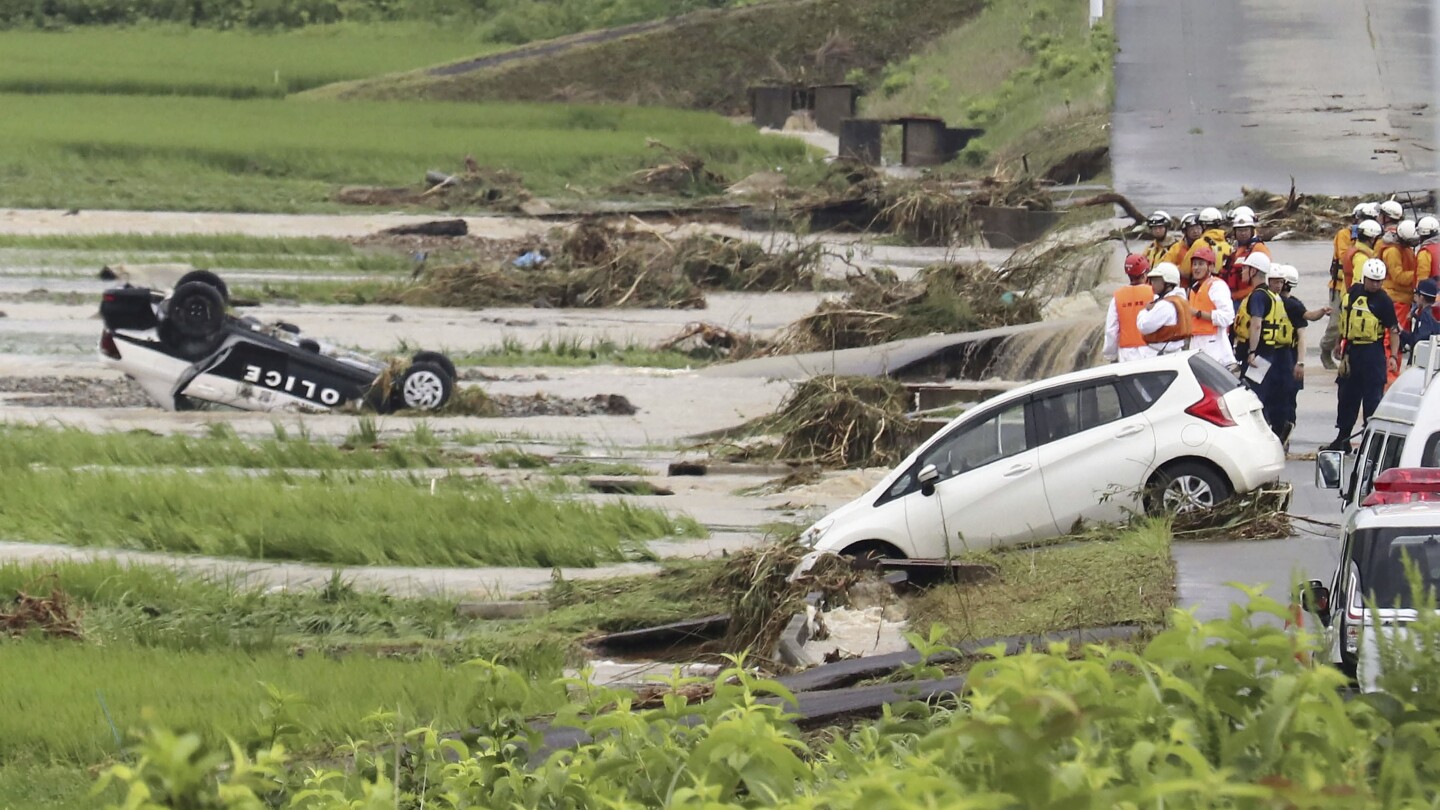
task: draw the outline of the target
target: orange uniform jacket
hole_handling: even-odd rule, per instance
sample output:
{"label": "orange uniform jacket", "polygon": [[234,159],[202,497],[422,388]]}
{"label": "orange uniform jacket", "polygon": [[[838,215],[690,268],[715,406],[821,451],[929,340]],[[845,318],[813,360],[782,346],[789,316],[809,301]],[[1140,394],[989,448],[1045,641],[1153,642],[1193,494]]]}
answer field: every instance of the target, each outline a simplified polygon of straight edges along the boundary
{"label": "orange uniform jacket", "polygon": [[1427,242],[1419,247],[1416,252],[1415,279],[1416,284],[1437,274],[1440,269],[1440,242]]}
{"label": "orange uniform jacket", "polygon": [[1380,245],[1379,257],[1386,263],[1388,273],[1382,287],[1394,302],[1408,304],[1413,296],[1416,284],[1415,257],[1413,250],[1403,244],[1386,242]]}
{"label": "orange uniform jacket", "polygon": [[1236,247],[1231,261],[1230,270],[1223,277],[1230,289],[1232,301],[1238,302],[1245,300],[1257,285],[1253,283],[1247,285],[1243,280],[1244,274],[1240,263],[1252,253],[1261,253],[1269,257],[1271,253],[1265,243],[1256,241],[1248,245]]}
{"label": "orange uniform jacket", "polygon": [[1154,299],[1153,289],[1148,285],[1129,285],[1116,290],[1114,298],[1119,325],[1118,348],[1136,348],[1146,345],[1146,340],[1139,330],[1137,323],[1138,313]]}
{"label": "orange uniform jacket", "polygon": [[1362,269],[1365,262],[1369,259],[1375,257],[1374,249],[1365,243],[1355,242],[1347,252],[1342,262],[1343,271],[1348,272],[1345,289],[1362,282]]}
{"label": "orange uniform jacket", "polygon": [[1355,243],[1354,237],[1350,226],[1345,226],[1338,230],[1333,241],[1332,268],[1329,289],[1343,293],[1348,287],[1344,284],[1345,267],[1344,263],[1349,252]]}

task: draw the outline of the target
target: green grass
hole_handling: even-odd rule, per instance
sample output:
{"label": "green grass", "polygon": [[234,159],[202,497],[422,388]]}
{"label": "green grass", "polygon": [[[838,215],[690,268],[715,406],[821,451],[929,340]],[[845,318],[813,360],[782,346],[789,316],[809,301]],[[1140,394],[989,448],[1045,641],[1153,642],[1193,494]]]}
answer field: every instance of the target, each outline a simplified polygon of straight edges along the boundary
{"label": "green grass", "polygon": [[1069,153],[1108,144],[1108,122],[1112,85],[1110,29],[1105,24],[1091,31],[1083,6],[1069,0],[1017,0],[987,3],[980,15],[935,39],[917,53],[865,78],[872,92],[862,98],[862,111],[866,116],[884,118],[920,113],[944,117],[951,126],[977,126],[987,130],[964,153],[971,165],[985,167],[1001,164],[1014,175],[1021,171],[1020,155],[1025,155],[1033,173],[1043,173]]}
{"label": "green grass", "polygon": [[577,367],[600,365],[672,369],[692,368],[707,365],[716,358],[701,352],[657,349],[652,346],[632,341],[621,343],[608,339],[585,338],[577,336],[561,336],[553,338],[547,337],[535,346],[528,346],[513,338],[503,338],[501,344],[477,351],[451,354],[457,365],[504,367],[540,366]]}
{"label": "green grass", "polygon": [[806,147],[790,139],[770,138],[708,114],[647,108],[527,104],[350,103],[162,97],[0,95],[0,204],[32,207],[129,208],[147,210],[312,211],[343,210],[328,198],[341,185],[418,186],[426,169],[460,170],[464,156],[473,155],[485,165],[518,172],[535,194],[576,197],[602,193],[665,156],[645,146],[649,137],[702,156],[711,168],[737,178],[764,167],[805,161]]}
{"label": "green grass", "polygon": [[263,237],[237,233],[191,234],[106,233],[102,234],[0,234],[0,249],[59,251],[158,253],[257,254],[310,258],[327,257],[347,257],[358,255],[361,251],[345,240],[311,237]]}
{"label": "green grass", "polygon": [[96,781],[87,768],[75,765],[39,765],[27,764],[0,764],[0,810],[95,810],[104,801],[119,803],[124,799],[118,788],[111,788],[100,798],[92,798],[90,794]]}
{"label": "green grass", "polygon": [[485,54],[501,46],[483,41],[471,27],[400,23],[394,24],[314,26],[295,31],[272,32],[203,30],[188,27],[80,28],[61,31],[0,30],[0,93],[59,94],[181,95],[235,98],[277,97],[331,83]]}
{"label": "green grass", "polygon": [[474,464],[471,455],[446,452],[427,438],[418,441],[415,434],[383,443],[354,439],[342,447],[315,439],[304,433],[292,434],[277,424],[275,438],[253,441],[241,440],[227,423],[216,423],[203,438],[180,435],[162,436],[142,431],[122,433],[95,433],[75,428],[16,425],[0,425],[0,468],[36,465],[65,469],[89,465],[123,467],[152,467],[175,466],[189,468],[229,467],[256,469],[368,470],[447,467]]}
{"label": "green grass", "polygon": [[1066,545],[976,555],[976,560],[997,565],[1000,573],[994,580],[961,588],[935,587],[912,603],[909,618],[912,627],[924,629],[935,623],[947,628],[949,642],[1000,636],[1042,633],[1061,629],[1102,627],[1116,624],[1137,623],[1160,626],[1175,600],[1175,567],[1170,553],[1171,529],[1166,521],[1150,521],[1120,530],[1096,530],[1086,539]]}
{"label": "green grass", "polygon": [[479,698],[473,673],[432,658],[404,661],[355,656],[336,661],[321,655],[299,657],[284,653],[249,654],[232,650],[189,651],[47,642],[14,642],[0,645],[0,664],[6,673],[6,688],[0,695],[0,715],[7,719],[0,733],[0,761],[92,763],[117,755],[116,744],[100,703],[101,698],[122,735],[145,724],[146,717],[201,733],[215,742],[228,734],[245,744],[269,738],[256,721],[266,697],[262,682],[300,697],[292,714],[302,730],[295,743],[304,746],[362,736],[367,732],[364,717],[378,710],[400,711],[412,723],[435,721],[450,729],[462,726],[468,708]]}
{"label": "green grass", "polygon": [[502,489],[481,480],[444,478],[430,495],[430,481],[327,472],[316,475],[200,473],[140,473],[109,470],[73,471],[12,467],[3,470],[6,485],[0,489],[0,536],[18,540],[334,564],[437,566],[588,566],[646,556],[643,541],[671,536],[701,537],[705,531],[693,520],[622,502],[602,504],[560,499],[529,489]]}

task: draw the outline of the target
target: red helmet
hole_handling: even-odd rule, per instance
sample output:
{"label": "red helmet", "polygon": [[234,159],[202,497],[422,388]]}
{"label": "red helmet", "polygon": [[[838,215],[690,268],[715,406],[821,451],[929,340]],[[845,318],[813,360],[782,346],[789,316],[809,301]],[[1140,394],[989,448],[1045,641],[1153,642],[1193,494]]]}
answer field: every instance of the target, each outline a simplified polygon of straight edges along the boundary
{"label": "red helmet", "polygon": [[1213,265],[1217,262],[1217,258],[1213,249],[1208,246],[1202,246],[1194,251],[1191,255],[1191,259],[1202,259]]}
{"label": "red helmet", "polygon": [[1127,254],[1124,265],[1126,274],[1131,278],[1138,278],[1143,276],[1149,271],[1150,267],[1149,261],[1145,256],[1138,254]]}

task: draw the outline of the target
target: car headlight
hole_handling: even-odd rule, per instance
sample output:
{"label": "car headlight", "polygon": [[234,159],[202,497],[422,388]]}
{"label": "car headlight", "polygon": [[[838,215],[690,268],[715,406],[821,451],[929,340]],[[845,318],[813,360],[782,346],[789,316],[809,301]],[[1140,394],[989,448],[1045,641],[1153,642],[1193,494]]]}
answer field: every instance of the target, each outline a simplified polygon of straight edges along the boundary
{"label": "car headlight", "polygon": [[835,522],[834,518],[826,518],[817,522],[803,532],[798,539],[799,544],[805,547],[814,548],[825,534],[832,528]]}

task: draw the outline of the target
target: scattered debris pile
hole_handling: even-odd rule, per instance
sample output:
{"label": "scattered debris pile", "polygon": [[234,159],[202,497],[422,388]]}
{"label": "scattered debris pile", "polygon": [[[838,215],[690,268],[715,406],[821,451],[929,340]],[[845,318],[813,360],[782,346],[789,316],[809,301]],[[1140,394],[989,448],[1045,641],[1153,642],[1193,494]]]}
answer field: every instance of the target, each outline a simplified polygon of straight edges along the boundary
{"label": "scattered debris pile", "polygon": [[1036,321],[1041,315],[1042,301],[1021,290],[1030,289],[1023,275],[998,272],[982,262],[939,264],[924,269],[915,280],[902,282],[886,271],[857,274],[847,279],[852,291],[843,299],[822,303],[815,311],[789,326],[776,341],[782,354],[862,347],[925,334],[965,332]]}
{"label": "scattered debris pile", "polygon": [[599,220],[585,220],[566,233],[527,253],[529,260],[500,263],[473,262],[425,268],[418,284],[398,290],[396,302],[416,305],[478,307],[515,305],[563,308],[630,307],[704,309],[704,288],[763,292],[813,289],[819,277],[821,250],[818,245],[807,245],[791,250],[770,252],[755,243],[709,234],[694,234],[672,241],[651,228],[629,224],[622,228]]}
{"label": "scattered debris pile", "polygon": [[1340,227],[1350,224],[1354,207],[1362,202],[1395,199],[1407,207],[1407,216],[1413,216],[1420,212],[1434,212],[1437,205],[1434,192],[1401,192],[1394,194],[1363,197],[1339,197],[1323,195],[1309,195],[1298,193],[1293,185],[1288,194],[1277,194],[1259,189],[1242,188],[1242,197],[1227,204],[1229,209],[1243,204],[1254,209],[1260,224],[1262,238],[1273,239],[1282,234],[1298,237],[1331,237]]}
{"label": "scattered debris pile", "polygon": [[1033,210],[1053,210],[1053,201],[1046,189],[1031,177],[1009,182],[990,177],[973,184],[961,184],[938,178],[912,179],[887,178],[872,168],[853,164],[836,164],[839,168],[821,194],[797,200],[791,215],[807,220],[816,229],[849,229],[875,231],[900,236],[910,243],[929,246],[951,246],[974,234],[979,229],[971,214],[974,206],[1012,207]]}
{"label": "scattered debris pile", "polygon": [[1288,513],[1292,492],[1289,484],[1279,484],[1232,497],[1211,510],[1176,516],[1173,523],[1173,535],[1178,540],[1253,540],[1286,538],[1292,534],[1290,517]]}
{"label": "scattered debris pile", "polygon": [[769,355],[772,348],[768,342],[750,333],[733,330],[708,322],[695,322],[688,325],[674,336],[656,345],[657,351],[686,351],[696,356],[707,354],[720,358],[736,360]]}
{"label": "scattered debris pile", "polygon": [[634,173],[627,183],[615,190],[622,192],[676,196],[692,196],[716,194],[729,183],[724,177],[706,168],[703,158],[696,154],[675,149],[655,139],[647,139],[645,146],[665,152],[665,160],[651,167]]}
{"label": "scattered debris pile", "polygon": [[30,594],[23,590],[6,606],[0,609],[0,633],[14,638],[36,633],[52,638],[65,638],[77,640],[82,639],[82,630],[78,611],[73,610],[68,595],[56,585],[52,585],[48,595],[38,596]]}
{"label": "scattered debris pile", "polygon": [[795,543],[781,542],[744,550],[735,554],[713,582],[712,589],[716,594],[728,594],[730,622],[720,646],[723,651],[736,652],[745,650],[768,651],[775,649],[782,631],[795,613],[804,610],[806,595],[819,590],[829,599],[842,597],[859,577],[849,562],[831,554],[821,558],[803,577],[791,581],[789,577],[809,550]]}
{"label": "scattered debris pile", "polygon": [[446,210],[452,207],[472,208],[479,206],[501,211],[518,213],[532,199],[520,175],[510,171],[479,166],[472,157],[466,156],[464,170],[458,175],[435,171],[426,172],[423,185],[394,187],[378,186],[345,186],[333,194],[332,199],[342,204],[362,206],[389,206],[410,205]]}
{"label": "scattered debris pile", "polygon": [[892,466],[911,448],[918,425],[906,418],[909,398],[902,384],[886,378],[833,376],[820,376],[799,383],[765,425],[767,431],[780,435],[780,444],[774,449],[777,458],[835,468]]}

